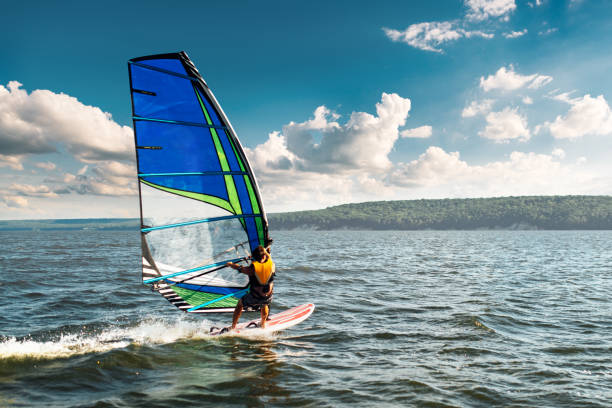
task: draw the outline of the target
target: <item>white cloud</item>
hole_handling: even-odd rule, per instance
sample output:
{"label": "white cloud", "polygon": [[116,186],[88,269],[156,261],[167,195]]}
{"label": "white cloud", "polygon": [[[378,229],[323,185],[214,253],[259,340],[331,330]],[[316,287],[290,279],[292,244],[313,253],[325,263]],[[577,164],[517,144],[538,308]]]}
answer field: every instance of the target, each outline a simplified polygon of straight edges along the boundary
{"label": "white cloud", "polygon": [[24,208],[28,207],[28,201],[25,197],[7,194],[0,193],[0,202],[10,209],[13,208]]}
{"label": "white cloud", "polygon": [[408,163],[399,163],[387,180],[394,185],[417,191],[429,192],[431,196],[438,190],[443,197],[475,197],[509,195],[530,195],[594,193],[593,187],[597,182],[597,176],[572,166],[562,166],[552,155],[518,152],[512,152],[507,160],[491,162],[483,165],[471,165],[461,160],[458,152],[447,152],[438,147],[431,146],[415,160]]}
{"label": "white cloud", "polygon": [[[396,96],[384,94],[377,108],[377,115],[354,111],[344,124],[325,107],[317,107],[312,118],[304,122],[292,122],[280,132],[272,132],[266,142],[246,151],[259,180],[267,210],[274,211],[319,208],[348,202],[423,197],[471,197],[532,194],[593,194],[612,187],[584,168],[568,163],[562,165],[560,160],[565,152],[557,148],[550,155],[533,153],[513,152],[505,159],[474,166],[461,159],[458,152],[447,152],[439,147],[431,146],[414,161],[392,164],[387,157],[400,134],[399,129],[406,119],[410,108],[409,100]],[[489,112],[486,118],[488,125],[481,135],[497,141],[526,140],[530,136],[526,120],[515,109],[507,108],[500,112]],[[353,143],[352,151],[364,150],[368,157],[351,161],[338,145],[347,142]]]}
{"label": "white cloud", "polygon": [[543,36],[549,35],[554,33],[558,31],[558,28],[551,28],[538,32],[538,35]]}
{"label": "white cloud", "polygon": [[565,158],[566,154],[564,150],[560,148],[556,148],[552,151],[551,155],[554,157],[561,159]]}
{"label": "white cloud", "polygon": [[0,150],[3,154],[12,156],[28,154],[47,153],[56,151],[59,145],[63,146],[79,160],[86,162],[101,160],[133,160],[133,138],[131,128],[119,125],[113,121],[111,115],[96,107],[85,105],[73,97],[62,93],[57,94],[47,90],[35,90],[29,94],[21,88],[21,84],[12,80],[6,87],[0,85]]}
{"label": "white cloud", "polygon": [[[549,94],[549,95],[552,99],[556,100],[570,104],[572,103],[572,100],[571,95],[575,92],[573,91],[569,91],[571,92],[567,92],[558,94],[553,94],[555,95]],[[553,91],[558,93],[558,90]]]}
{"label": "white cloud", "polygon": [[[6,167],[10,168],[14,170],[23,170],[23,167],[22,160],[24,156],[22,155],[6,155],[0,154],[0,168],[2,167]],[[1,116],[1,111],[0,114]]]}
{"label": "white cloud", "polygon": [[572,140],[580,138],[587,135],[612,135],[612,113],[608,104],[602,94],[595,98],[587,94],[580,98],[570,99],[568,94],[562,94],[555,97],[555,99],[569,103],[571,107],[567,114],[557,116],[554,122],[546,122],[541,126],[548,129],[554,138],[561,139],[568,139]]}
{"label": "white cloud", "polygon": [[35,197],[54,198],[58,196],[56,193],[51,190],[48,186],[44,185],[40,185],[36,186],[32,185],[14,183],[10,185],[9,190],[17,195]]}
{"label": "white cloud", "polygon": [[465,107],[462,112],[462,117],[473,117],[480,114],[484,114],[488,113],[491,109],[494,101],[490,99],[486,99],[481,101],[472,101],[469,106]]}
{"label": "white cloud", "polygon": [[432,126],[426,125],[427,126],[416,127],[418,128],[409,129],[401,131],[400,136],[403,138],[427,138],[431,137],[432,133]]}
{"label": "white cloud", "polygon": [[518,31],[513,31],[506,33],[503,34],[504,37],[509,39],[521,37],[528,33],[528,31],[525,27],[525,29]]}
{"label": "white cloud", "polygon": [[535,76],[533,80],[529,83],[528,88],[531,89],[538,89],[546,85],[552,81],[552,77],[543,75],[538,75],[534,74]]}
{"label": "white cloud", "polygon": [[68,173],[64,174],[62,181],[64,185],[61,189],[57,191],[63,194],[71,193],[113,196],[129,196],[138,194],[136,180],[136,169],[134,165],[121,163],[116,161],[105,161],[81,168],[76,175]]}
{"label": "white cloud", "polygon": [[[287,208],[288,203],[297,203],[298,208],[316,208],[320,206],[371,198],[374,192],[379,196],[386,196],[394,191],[379,180],[393,166],[388,156],[400,135],[399,128],[405,125],[411,106],[410,100],[395,94],[382,93],[380,102],[376,104],[376,115],[364,112],[353,112],[345,123],[338,122],[339,117],[322,105],[315,110],[313,118],[301,123],[291,122],[280,132],[271,132],[268,140],[252,149],[244,149],[256,173],[268,208]],[[414,134],[426,135],[428,127],[423,127]]]}
{"label": "white cloud", "polygon": [[55,169],[56,168],[56,164],[51,162],[39,162],[35,164],[36,167],[49,171],[51,171]]}
{"label": "white cloud", "polygon": [[383,30],[389,39],[396,42],[403,42],[413,47],[423,50],[442,53],[442,49],[438,47],[446,42],[455,41],[462,38],[480,37],[490,39],[494,35],[480,31],[469,31],[458,27],[452,22],[424,22],[410,25],[407,29],[401,31],[393,29],[383,28]]}
{"label": "white cloud", "polygon": [[399,163],[395,170],[390,175],[389,180],[392,184],[405,187],[428,186],[435,186],[446,182],[457,175],[465,172],[469,166],[464,162],[460,160],[458,152],[447,153],[442,149],[435,146],[430,146],[426,152],[420,155],[418,159],[408,163]]}
{"label": "white cloud", "polygon": [[[9,167],[16,170],[23,170],[23,158],[27,156],[58,151],[62,152],[66,151],[78,161],[88,163],[75,174],[66,173],[62,176],[47,174],[43,184],[38,185],[22,184],[12,184],[2,195],[3,204],[15,208],[28,206],[28,201],[22,197],[36,197],[32,202],[40,203],[42,199],[55,198],[59,194],[76,193],[82,195],[130,196],[136,194],[136,172],[133,164],[133,133],[130,127],[120,125],[113,121],[111,115],[96,107],[83,104],[75,98],[61,93],[57,94],[47,90],[36,90],[29,93],[21,88],[21,84],[12,80],[6,87],[0,86],[0,167]],[[50,172],[57,168],[56,164],[51,162],[37,162],[35,166]]]}
{"label": "white cloud", "polygon": [[523,103],[527,105],[529,105],[533,104],[533,99],[531,97],[527,96],[525,96],[522,100]]}
{"label": "white cloud", "polygon": [[515,0],[466,0],[465,4],[468,9],[467,18],[472,20],[479,21],[485,20],[491,18],[499,18],[505,21],[509,20],[509,14],[513,12],[516,8]]}
{"label": "white cloud", "polygon": [[487,126],[483,131],[479,132],[479,135],[484,138],[500,143],[508,142],[510,140],[516,139],[520,141],[527,141],[530,137],[530,133],[527,126],[527,120],[517,112],[517,109],[511,109],[507,107],[503,110],[499,112],[490,112],[486,117]]}
{"label": "white cloud", "polygon": [[342,125],[334,120],[340,118],[323,106],[317,108],[312,119],[301,123],[291,122],[283,128],[282,134],[275,131],[269,135],[268,141],[252,150],[246,149],[255,166],[263,171],[273,172],[294,169],[301,171],[321,172],[336,171],[348,171],[356,169],[383,170],[390,167],[391,163],[387,157],[399,135],[398,128],[404,125],[411,107],[410,100],[395,94],[382,93],[381,102],[376,104],[377,116],[364,112],[353,112],[347,122]]}
{"label": "white cloud", "polygon": [[537,89],[547,84],[552,81],[552,77],[538,74],[528,75],[521,75],[516,73],[512,65],[510,65],[508,69],[506,67],[502,67],[493,75],[489,75],[485,80],[484,76],[480,78],[480,87],[486,92],[497,89],[508,91],[515,90],[526,86],[531,89]]}

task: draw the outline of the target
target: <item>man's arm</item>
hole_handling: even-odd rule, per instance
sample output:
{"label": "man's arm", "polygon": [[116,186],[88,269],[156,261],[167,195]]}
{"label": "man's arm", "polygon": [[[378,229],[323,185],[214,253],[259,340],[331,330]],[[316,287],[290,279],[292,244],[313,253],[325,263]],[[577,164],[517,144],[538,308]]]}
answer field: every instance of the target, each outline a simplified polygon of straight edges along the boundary
{"label": "man's arm", "polygon": [[229,262],[225,265],[230,267],[236,270],[241,273],[246,274],[248,274],[248,270],[250,266],[244,266],[238,265],[232,262]]}

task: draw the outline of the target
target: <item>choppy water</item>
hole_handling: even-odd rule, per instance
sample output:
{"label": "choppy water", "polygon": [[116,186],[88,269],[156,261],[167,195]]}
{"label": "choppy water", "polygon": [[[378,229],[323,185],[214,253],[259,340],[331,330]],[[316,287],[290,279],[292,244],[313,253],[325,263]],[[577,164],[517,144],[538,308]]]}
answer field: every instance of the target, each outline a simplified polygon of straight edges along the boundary
{"label": "choppy water", "polygon": [[103,407],[300,406],[559,407],[610,407],[612,403],[612,231],[585,232],[513,231],[433,232],[275,232],[274,256],[279,268],[273,312],[309,301],[317,305],[314,316],[300,325],[274,336],[209,338],[208,327],[230,321],[230,315],[186,316],[140,284],[138,232],[0,232],[0,288],[4,296],[0,303],[0,407]]}

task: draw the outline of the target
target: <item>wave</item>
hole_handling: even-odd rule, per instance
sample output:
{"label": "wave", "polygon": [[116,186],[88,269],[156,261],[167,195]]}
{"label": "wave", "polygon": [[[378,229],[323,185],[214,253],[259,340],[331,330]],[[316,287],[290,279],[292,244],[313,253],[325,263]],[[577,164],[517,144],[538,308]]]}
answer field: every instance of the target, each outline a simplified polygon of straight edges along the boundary
{"label": "wave", "polygon": [[[5,360],[48,359],[67,358],[83,354],[107,352],[112,350],[125,348],[131,345],[144,346],[150,346],[168,344],[186,340],[215,339],[220,337],[211,337],[209,333],[212,322],[206,320],[192,321],[185,319],[176,319],[169,321],[150,318],[145,318],[130,327],[110,326],[91,331],[84,329],[76,333],[67,332],[40,334],[20,338],[12,337],[0,338],[0,364]],[[251,339],[271,339],[273,335],[266,333],[259,333],[253,329],[253,333],[243,334],[235,334],[229,333],[219,338],[236,337],[247,337]]]}

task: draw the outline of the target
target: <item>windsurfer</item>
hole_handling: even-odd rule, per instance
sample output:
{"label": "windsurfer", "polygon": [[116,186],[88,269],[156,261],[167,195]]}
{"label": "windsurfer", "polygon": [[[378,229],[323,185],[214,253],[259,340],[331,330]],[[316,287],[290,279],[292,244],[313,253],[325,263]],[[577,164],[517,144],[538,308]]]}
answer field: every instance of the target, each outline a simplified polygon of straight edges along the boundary
{"label": "windsurfer", "polygon": [[226,265],[249,276],[250,291],[240,299],[234,311],[231,329],[234,330],[244,308],[249,308],[261,311],[261,322],[260,327],[265,328],[267,319],[269,312],[269,306],[272,300],[273,287],[274,285],[275,265],[268,251],[262,246],[258,246],[252,253],[252,263],[247,266],[241,266],[230,262]]}

